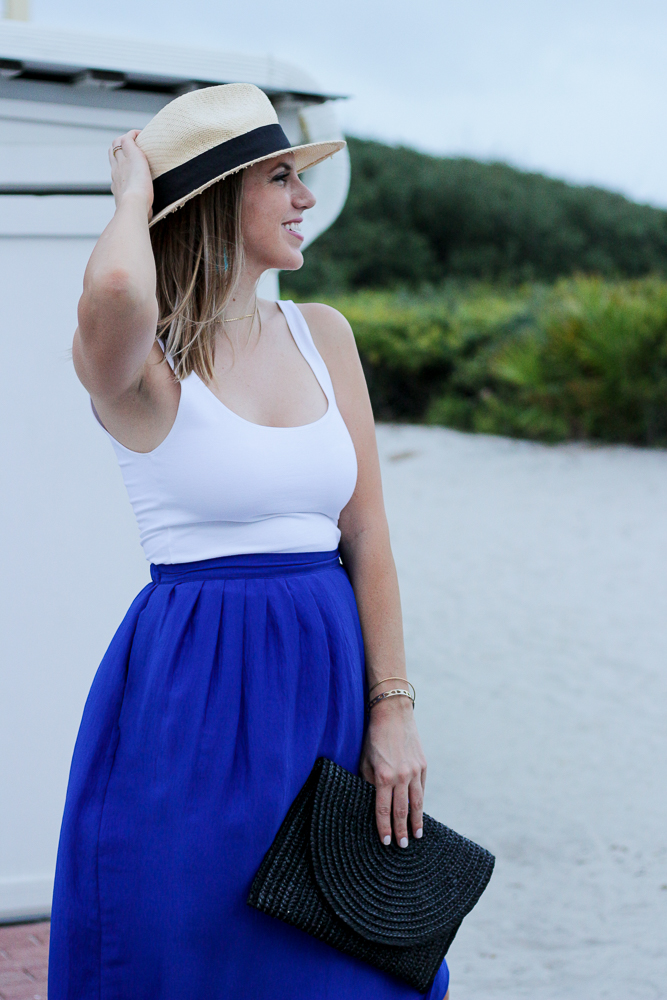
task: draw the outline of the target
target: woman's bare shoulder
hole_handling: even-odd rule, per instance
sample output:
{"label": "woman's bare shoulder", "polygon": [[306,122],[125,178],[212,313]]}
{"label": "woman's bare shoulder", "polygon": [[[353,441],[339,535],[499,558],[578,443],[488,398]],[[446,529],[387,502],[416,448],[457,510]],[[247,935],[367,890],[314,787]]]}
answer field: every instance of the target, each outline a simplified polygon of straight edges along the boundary
{"label": "woman's bare shoulder", "polygon": [[347,363],[358,363],[358,355],[355,339],[351,326],[343,314],[331,306],[321,303],[299,303],[298,307],[306,320],[316,346],[328,366],[338,367]]}
{"label": "woman's bare shoulder", "polygon": [[325,362],[332,381],[338,407],[346,423],[354,441],[358,457],[375,448],[373,417],[365,378],[353,332],[348,321],[338,310],[322,303],[306,303],[299,306],[310,329],[316,347]]}
{"label": "woman's bare shoulder", "polygon": [[341,312],[333,307],[323,303],[311,302],[309,303],[296,303],[298,307],[308,322],[312,322],[324,330],[328,329],[332,331],[344,329],[349,330],[351,329],[347,320]]}

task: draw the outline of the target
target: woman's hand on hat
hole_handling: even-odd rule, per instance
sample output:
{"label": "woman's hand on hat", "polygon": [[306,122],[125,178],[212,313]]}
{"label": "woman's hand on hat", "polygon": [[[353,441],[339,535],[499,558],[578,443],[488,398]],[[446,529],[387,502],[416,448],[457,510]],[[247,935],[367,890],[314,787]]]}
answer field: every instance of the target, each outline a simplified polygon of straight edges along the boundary
{"label": "woman's hand on hat", "polygon": [[134,199],[146,205],[148,220],[152,215],[153,188],[149,165],[146,156],[135,142],[141,130],[132,130],[115,139],[109,149],[109,157],[112,181],[111,188],[117,207],[128,199]]}

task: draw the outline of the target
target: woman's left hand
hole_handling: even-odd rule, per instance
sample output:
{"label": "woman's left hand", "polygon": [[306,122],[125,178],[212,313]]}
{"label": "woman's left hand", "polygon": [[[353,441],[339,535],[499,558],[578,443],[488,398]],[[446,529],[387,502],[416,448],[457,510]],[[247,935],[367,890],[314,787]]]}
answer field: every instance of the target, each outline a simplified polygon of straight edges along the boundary
{"label": "woman's left hand", "polygon": [[385,845],[391,844],[392,828],[396,842],[402,847],[408,846],[408,814],[413,835],[418,839],[422,836],[423,798],[427,767],[415,721],[411,701],[405,697],[393,697],[379,703],[372,708],[360,765],[361,776],[376,786],[376,820],[380,838]]}

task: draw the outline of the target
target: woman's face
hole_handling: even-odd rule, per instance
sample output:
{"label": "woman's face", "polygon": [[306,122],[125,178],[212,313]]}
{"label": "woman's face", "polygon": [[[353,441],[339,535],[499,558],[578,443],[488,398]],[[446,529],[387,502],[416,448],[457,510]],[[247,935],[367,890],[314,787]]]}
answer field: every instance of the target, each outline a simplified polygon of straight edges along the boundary
{"label": "woman's face", "polygon": [[272,268],[291,270],[299,269],[303,263],[301,248],[303,238],[299,231],[303,211],[314,206],[316,198],[300,180],[295,170],[294,153],[287,153],[270,160],[264,161],[247,168],[244,180],[241,223],[247,267],[262,271]]}

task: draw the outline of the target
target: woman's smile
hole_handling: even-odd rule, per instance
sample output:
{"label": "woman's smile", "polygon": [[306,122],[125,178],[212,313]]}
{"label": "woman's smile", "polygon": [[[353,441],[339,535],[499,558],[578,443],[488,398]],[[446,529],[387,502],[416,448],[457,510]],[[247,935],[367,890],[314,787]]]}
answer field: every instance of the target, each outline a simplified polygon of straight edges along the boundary
{"label": "woman's smile", "polygon": [[291,235],[295,236],[299,241],[303,241],[304,237],[300,230],[300,225],[303,220],[300,216],[300,218],[292,220],[282,223],[282,227]]}

